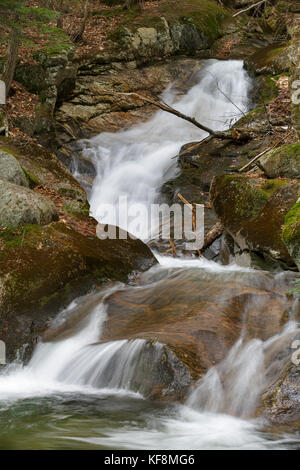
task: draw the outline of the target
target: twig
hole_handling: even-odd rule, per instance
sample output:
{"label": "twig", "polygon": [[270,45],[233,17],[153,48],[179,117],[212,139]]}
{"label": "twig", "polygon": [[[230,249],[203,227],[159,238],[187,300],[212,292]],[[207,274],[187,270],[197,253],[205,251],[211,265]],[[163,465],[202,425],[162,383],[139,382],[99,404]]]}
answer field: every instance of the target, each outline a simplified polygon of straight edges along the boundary
{"label": "twig", "polygon": [[224,97],[235,107],[236,107],[239,112],[244,116],[246,115],[231,99],[219,86],[218,80],[217,79],[215,75],[208,71],[207,72],[215,79],[217,88]]}
{"label": "twig", "polygon": [[260,5],[260,4],[264,3],[269,0],[262,0],[250,6],[245,9],[238,12],[233,15],[233,17],[235,17],[255,7]]}

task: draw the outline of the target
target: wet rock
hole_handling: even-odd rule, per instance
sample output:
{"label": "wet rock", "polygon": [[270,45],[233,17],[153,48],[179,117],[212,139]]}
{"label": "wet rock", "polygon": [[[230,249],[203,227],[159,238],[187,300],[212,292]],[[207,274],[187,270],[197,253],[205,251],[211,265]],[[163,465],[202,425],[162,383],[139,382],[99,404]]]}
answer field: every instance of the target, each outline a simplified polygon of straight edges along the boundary
{"label": "wet rock", "polygon": [[212,203],[217,215],[224,225],[226,230],[233,238],[240,251],[251,251],[261,254],[266,260],[270,259],[284,266],[292,266],[295,261],[290,256],[282,239],[282,231],[285,216],[297,201],[300,189],[300,184],[281,179],[275,180],[266,180],[262,178],[252,178],[245,175],[225,175],[214,178],[210,193]]}
{"label": "wet rock", "polygon": [[28,358],[38,337],[46,327],[50,319],[57,315],[58,310],[66,306],[75,298],[111,280],[126,281],[129,274],[139,270],[145,270],[157,262],[148,247],[139,240],[100,240],[94,236],[84,236],[62,223],[55,223],[44,227],[33,225],[22,227],[18,229],[7,229],[1,231],[0,272],[0,330],[2,334],[1,338],[6,342],[8,359],[15,359],[18,349],[27,344],[28,348],[26,357]]}
{"label": "wet rock", "polygon": [[[101,341],[111,341],[125,339],[148,339],[165,344],[188,369],[193,379],[198,379],[211,367],[225,358],[231,346],[235,343],[244,326],[246,337],[266,339],[279,332],[286,320],[288,309],[292,307],[284,291],[273,284],[271,279],[263,273],[257,273],[255,277],[245,273],[218,274],[203,271],[200,280],[198,272],[185,270],[184,272],[173,272],[162,282],[141,286],[137,289],[133,287],[110,295],[107,300],[107,319],[103,326]],[[157,280],[153,272],[153,280]],[[274,292],[270,291],[272,285]]]}
{"label": "wet rock", "polygon": [[54,204],[50,199],[27,188],[23,187],[1,180],[0,189],[0,227],[18,227],[24,225],[32,224],[45,225],[50,223],[58,218],[57,210]]}
{"label": "wet rock", "polygon": [[268,346],[266,352],[266,381],[262,397],[262,402],[257,414],[263,417],[272,425],[288,425],[290,430],[291,425],[299,423],[300,417],[300,369],[297,363],[299,356],[300,329],[295,328],[281,337],[279,340],[275,341]]}
{"label": "wet rock", "polygon": [[268,177],[273,178],[283,177],[288,178],[300,178],[300,143],[279,147],[263,155],[259,161],[260,166]]}
{"label": "wet rock", "polygon": [[17,185],[28,187],[28,182],[22,169],[20,165],[17,160],[13,156],[6,152],[0,151],[0,179],[13,183]]}

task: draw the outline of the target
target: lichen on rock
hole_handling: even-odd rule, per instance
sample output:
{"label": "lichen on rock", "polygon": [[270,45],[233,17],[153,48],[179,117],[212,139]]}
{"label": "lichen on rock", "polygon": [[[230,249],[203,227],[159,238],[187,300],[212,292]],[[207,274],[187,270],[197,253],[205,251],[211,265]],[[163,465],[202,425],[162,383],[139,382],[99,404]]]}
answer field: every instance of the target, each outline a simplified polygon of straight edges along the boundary
{"label": "lichen on rock", "polygon": [[17,185],[28,187],[29,185],[25,175],[21,167],[16,158],[12,155],[6,152],[0,150],[0,179],[6,181],[13,183]]}
{"label": "lichen on rock", "polygon": [[53,202],[43,195],[35,192],[30,189],[13,184],[0,179],[0,227],[17,227],[29,224],[45,225],[50,223],[55,220],[58,220],[58,216],[56,208]]}

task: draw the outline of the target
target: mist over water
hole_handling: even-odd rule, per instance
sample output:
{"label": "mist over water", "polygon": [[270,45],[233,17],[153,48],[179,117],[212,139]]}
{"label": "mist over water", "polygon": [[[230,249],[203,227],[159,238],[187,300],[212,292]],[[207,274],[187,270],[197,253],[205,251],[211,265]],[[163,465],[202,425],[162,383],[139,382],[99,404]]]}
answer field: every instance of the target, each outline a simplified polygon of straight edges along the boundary
{"label": "mist over water", "polygon": [[[136,374],[143,366],[146,341],[141,339],[101,342],[102,327],[107,317],[107,306],[112,293],[127,290],[127,286],[118,284],[103,291],[102,297],[93,305],[88,304],[84,315],[65,336],[58,336],[55,341],[39,343],[29,364],[25,366],[20,363],[10,365],[0,376],[0,448],[86,448],[129,449],[265,449],[294,447],[300,439],[287,435],[268,434],[263,431],[264,424],[252,418],[266,378],[265,356],[268,348],[288,338],[299,326],[291,320],[280,334],[266,341],[255,339],[245,342],[242,334],[225,359],[210,370],[191,390],[186,403],[182,405],[152,403],[144,398],[144,387],[136,383]],[[207,135],[190,124],[163,112],[158,112],[147,122],[116,134],[104,133],[86,143],[86,155],[93,160],[97,170],[90,201],[93,216],[100,222],[123,224],[101,212],[101,204],[111,204],[118,210],[119,196],[127,196],[128,205],[140,203],[149,208],[152,203],[158,201],[161,185],[177,173],[176,155],[183,144],[203,138]],[[241,61],[206,61],[197,77],[198,81],[187,94],[178,98],[172,86],[164,92],[163,99],[172,106],[215,130],[226,129],[248,109],[248,93],[252,85]],[[270,288],[280,281],[272,274],[259,273],[236,266],[222,266],[207,260],[176,259],[158,256],[159,265],[143,275],[141,285],[129,288],[152,291],[154,303],[156,293],[166,280],[175,280],[174,297],[178,285],[188,280],[217,280],[225,284],[266,282]],[[87,299],[80,299],[59,315],[55,322],[61,328]],[[160,359],[163,345],[156,342],[153,369]],[[135,234],[135,218],[133,214],[131,227],[125,227]],[[189,309],[189,296],[185,302]]]}

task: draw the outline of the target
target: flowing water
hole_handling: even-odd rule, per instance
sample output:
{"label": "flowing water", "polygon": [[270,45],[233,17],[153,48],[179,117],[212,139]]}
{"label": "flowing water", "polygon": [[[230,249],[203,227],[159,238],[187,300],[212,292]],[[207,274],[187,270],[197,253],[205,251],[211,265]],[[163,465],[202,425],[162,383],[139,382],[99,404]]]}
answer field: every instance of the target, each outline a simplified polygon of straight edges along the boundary
{"label": "flowing water", "polygon": [[[268,376],[268,355],[272,349],[285,342],[289,344],[300,331],[294,317],[296,306],[290,302],[287,306],[288,320],[283,328],[258,339],[247,337],[253,311],[263,312],[268,309],[269,296],[274,291],[282,300],[290,284],[290,273],[282,274],[259,273],[233,265],[225,267],[206,260],[176,259],[157,256],[160,264],[141,276],[134,285],[115,284],[94,295],[79,299],[58,315],[52,327],[57,336],[46,342],[38,344],[29,365],[23,366],[20,361],[10,365],[0,374],[0,449],[267,449],[300,448],[300,435],[266,431],[266,423],[253,417]],[[239,332],[235,341],[221,360],[208,370],[207,374],[191,389],[185,402],[180,405],[147,400],[147,383],[138,379],[144,367],[148,343],[146,339],[120,339],[101,342],[110,313],[118,299],[132,306],[137,295],[136,308],[139,315],[143,304],[152,311],[184,304],[184,309],[191,314],[194,304],[213,295],[220,306],[228,304],[233,292],[254,292],[238,314]],[[159,189],[165,181],[176,175],[177,169],[174,157],[184,143],[202,138],[206,135],[191,125],[171,116],[159,112],[148,122],[116,134],[101,134],[87,144],[86,152],[98,169],[91,196],[92,214],[102,222],[116,222],[101,212],[101,204],[106,203],[118,208],[120,196],[127,196],[129,204],[142,203],[148,207],[159,198]],[[186,114],[193,115],[201,122],[215,129],[225,129],[248,108],[248,93],[251,83],[240,61],[217,62],[209,60],[199,73],[196,85],[186,94],[178,99],[172,87],[165,92],[163,99]],[[152,346],[151,364],[147,369],[147,378],[155,375],[164,350],[163,342],[157,341]],[[135,233],[134,216],[130,230]],[[164,303],[164,289],[169,291]],[[144,238],[149,236],[145,229]]]}

